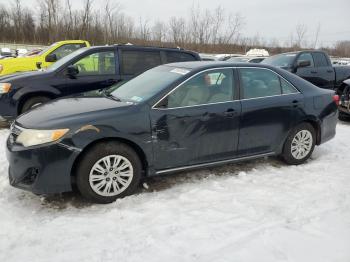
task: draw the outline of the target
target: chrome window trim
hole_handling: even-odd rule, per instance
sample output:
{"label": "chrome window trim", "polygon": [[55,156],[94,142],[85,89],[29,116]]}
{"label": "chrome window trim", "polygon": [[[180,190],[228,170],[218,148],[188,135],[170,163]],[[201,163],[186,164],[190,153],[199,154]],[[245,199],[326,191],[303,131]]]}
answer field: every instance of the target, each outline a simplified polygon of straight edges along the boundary
{"label": "chrome window trim", "polygon": [[[293,84],[278,73],[268,68],[252,66],[250,67],[246,67],[237,66],[233,67],[220,67],[207,69],[199,72],[182,82],[175,87],[166,94],[154,104],[151,108],[151,109],[160,110],[169,110],[183,108],[195,107],[208,105],[225,103],[237,101],[243,101],[255,99],[268,98],[273,97],[290,95],[301,94],[301,93]],[[211,103],[196,105],[186,106],[182,107],[164,108],[158,108],[156,107],[162,100],[173,92],[178,88],[193,78],[202,73],[209,71],[219,70],[226,69],[261,69],[270,71],[275,74],[279,77],[284,80],[293,87],[296,91],[295,93],[283,94],[271,96],[267,96],[252,98],[245,98],[233,99],[229,101],[219,102],[215,103]],[[239,83],[241,83],[241,80],[239,80]]]}
{"label": "chrome window trim", "polygon": [[299,91],[298,93],[294,93],[284,94],[278,95],[266,96],[262,97],[248,98],[240,99],[240,101],[245,101],[250,100],[261,99],[266,98],[277,97],[286,96],[290,95],[301,94]]}

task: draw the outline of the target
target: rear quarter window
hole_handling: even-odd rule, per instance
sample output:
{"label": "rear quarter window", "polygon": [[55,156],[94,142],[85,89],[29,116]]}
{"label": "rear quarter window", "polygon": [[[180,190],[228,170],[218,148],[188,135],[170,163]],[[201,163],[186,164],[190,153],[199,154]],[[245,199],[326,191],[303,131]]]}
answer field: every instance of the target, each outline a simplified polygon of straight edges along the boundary
{"label": "rear quarter window", "polygon": [[192,55],[187,53],[179,52],[175,52],[167,51],[166,54],[167,61],[168,63],[179,62],[194,61],[198,60]]}

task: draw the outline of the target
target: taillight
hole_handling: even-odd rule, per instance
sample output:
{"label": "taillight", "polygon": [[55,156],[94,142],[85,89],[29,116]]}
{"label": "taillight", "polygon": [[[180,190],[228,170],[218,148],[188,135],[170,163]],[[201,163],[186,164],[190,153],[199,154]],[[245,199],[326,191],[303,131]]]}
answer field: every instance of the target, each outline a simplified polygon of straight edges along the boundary
{"label": "taillight", "polygon": [[338,107],[339,105],[340,98],[339,95],[333,95],[333,100],[336,104]]}

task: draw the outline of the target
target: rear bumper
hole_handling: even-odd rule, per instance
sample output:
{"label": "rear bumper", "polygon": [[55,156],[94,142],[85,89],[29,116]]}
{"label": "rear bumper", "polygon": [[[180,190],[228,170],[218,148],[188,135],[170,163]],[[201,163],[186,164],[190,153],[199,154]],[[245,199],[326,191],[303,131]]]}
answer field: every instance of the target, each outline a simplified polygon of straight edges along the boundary
{"label": "rear bumper", "polygon": [[322,122],[321,125],[321,135],[320,144],[324,143],[330,140],[335,137],[336,133],[336,127],[338,120],[338,110],[329,115],[324,117]]}
{"label": "rear bumper", "polygon": [[6,155],[9,162],[9,180],[11,185],[18,188],[30,191],[36,194],[52,194],[72,191],[71,178],[71,171],[74,162],[79,153],[79,151],[72,150],[59,144],[55,144],[28,149],[21,146],[11,144],[10,137],[7,141],[6,151]]}

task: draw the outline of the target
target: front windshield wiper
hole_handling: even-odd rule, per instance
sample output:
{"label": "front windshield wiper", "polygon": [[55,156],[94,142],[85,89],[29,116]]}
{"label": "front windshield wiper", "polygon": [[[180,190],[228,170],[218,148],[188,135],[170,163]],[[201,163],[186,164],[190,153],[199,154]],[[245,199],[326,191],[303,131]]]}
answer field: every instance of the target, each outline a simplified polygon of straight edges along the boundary
{"label": "front windshield wiper", "polygon": [[109,90],[106,88],[104,89],[100,89],[99,92],[101,92],[104,96],[112,99],[116,101],[121,102],[121,99],[111,94],[113,93],[107,91]]}

